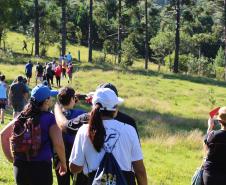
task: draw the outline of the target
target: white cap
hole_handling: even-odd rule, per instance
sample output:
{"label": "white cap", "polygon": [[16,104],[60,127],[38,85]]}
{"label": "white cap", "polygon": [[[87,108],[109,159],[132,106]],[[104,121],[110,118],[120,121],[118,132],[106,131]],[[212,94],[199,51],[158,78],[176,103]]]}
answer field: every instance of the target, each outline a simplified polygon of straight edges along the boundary
{"label": "white cap", "polygon": [[115,111],[116,109],[116,105],[117,105],[121,104],[124,100],[116,95],[115,92],[108,88],[100,88],[96,90],[93,96],[92,102],[93,106],[97,104],[98,103],[99,103],[103,106],[99,109],[102,110]]}

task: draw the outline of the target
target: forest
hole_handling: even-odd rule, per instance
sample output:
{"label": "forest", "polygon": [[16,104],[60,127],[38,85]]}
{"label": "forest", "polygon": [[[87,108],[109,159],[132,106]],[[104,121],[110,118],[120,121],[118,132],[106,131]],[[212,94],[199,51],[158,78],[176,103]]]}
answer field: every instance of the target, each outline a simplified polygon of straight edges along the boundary
{"label": "forest", "polygon": [[223,1],[199,0],[167,0],[163,1],[155,0],[63,0],[5,0],[0,2],[0,48],[5,51],[6,50],[4,41],[7,32],[12,31],[18,32],[26,35],[27,40],[23,40],[25,45],[28,40],[32,42],[32,49],[29,54],[35,56],[45,56],[49,46],[56,44],[59,50],[59,54],[65,55],[67,48],[67,43],[85,46],[89,47],[88,58],[88,62],[93,62],[92,51],[94,49],[103,52],[103,57],[98,59],[104,62],[113,62],[105,56],[109,54],[115,55],[114,63],[127,67],[133,65],[134,61],[141,58],[145,59],[144,68],[147,69],[150,62],[157,63],[159,67],[164,66],[175,73],[179,73],[203,76],[220,79],[225,79],[224,69],[225,65],[225,33],[224,29],[226,24],[225,13],[226,8]]}

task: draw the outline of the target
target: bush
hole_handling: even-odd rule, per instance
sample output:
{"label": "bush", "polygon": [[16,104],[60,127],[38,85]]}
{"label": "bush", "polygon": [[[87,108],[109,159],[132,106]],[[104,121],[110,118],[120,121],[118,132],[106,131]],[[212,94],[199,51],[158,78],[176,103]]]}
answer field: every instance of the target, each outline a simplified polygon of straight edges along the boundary
{"label": "bush", "polygon": [[[211,59],[204,57],[197,58],[190,54],[188,55],[180,55],[179,58],[179,72],[191,74],[200,75],[210,77],[215,77],[215,65],[214,67],[213,62]],[[174,55],[175,54],[171,54],[170,56],[165,57],[165,62],[168,67],[168,68],[173,69]]]}
{"label": "bush", "polygon": [[215,68],[216,70],[216,76],[217,80],[224,80],[224,74],[225,76],[224,67],[217,67]]}
{"label": "bush", "polygon": [[123,67],[132,66],[133,63],[136,57],[137,50],[134,45],[132,41],[128,38],[127,38],[123,41],[122,46],[122,61],[120,65],[125,66]]}
{"label": "bush", "polygon": [[220,47],[217,53],[217,55],[214,61],[214,64],[219,67],[224,67],[224,51],[222,47]]}

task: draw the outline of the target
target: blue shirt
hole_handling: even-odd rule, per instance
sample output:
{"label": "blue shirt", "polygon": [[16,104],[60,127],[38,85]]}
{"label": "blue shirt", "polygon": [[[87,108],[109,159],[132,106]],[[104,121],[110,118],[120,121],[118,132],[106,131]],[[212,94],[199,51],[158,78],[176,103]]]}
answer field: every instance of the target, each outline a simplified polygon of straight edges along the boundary
{"label": "blue shirt", "polygon": [[32,70],[33,64],[29,63],[27,65],[26,63],[25,69],[25,73],[28,74],[32,74]]}

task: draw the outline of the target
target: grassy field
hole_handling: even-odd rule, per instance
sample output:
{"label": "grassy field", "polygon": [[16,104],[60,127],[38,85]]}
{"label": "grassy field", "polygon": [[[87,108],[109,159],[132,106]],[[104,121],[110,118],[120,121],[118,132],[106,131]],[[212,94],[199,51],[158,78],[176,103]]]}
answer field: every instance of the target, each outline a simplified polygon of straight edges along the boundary
{"label": "grassy field", "polygon": [[[208,113],[212,107],[225,105],[224,95],[226,91],[225,87],[226,83],[205,78],[171,74],[166,72],[162,73],[155,72],[156,66],[152,65],[148,71],[142,70],[143,63],[137,61],[133,67],[126,71],[114,66],[107,64],[89,64],[85,62],[75,64],[76,72],[74,73],[72,86],[79,92],[86,93],[94,90],[100,83],[107,82],[113,82],[118,88],[120,96],[125,99],[125,103],[119,108],[124,112],[128,113],[136,119],[141,138],[145,164],[147,169],[149,185],[188,185],[196,168],[201,164],[203,155],[202,146],[202,139],[206,129],[207,125],[206,121],[208,117]],[[12,165],[7,162],[0,151],[0,160],[2,165],[0,176],[0,184],[9,185],[14,184],[13,177]],[[23,65],[0,64],[0,71],[5,74],[9,84],[19,74],[23,74],[24,69]],[[17,44],[11,44],[12,41],[7,40],[7,46],[11,48],[18,53],[22,52]],[[8,109],[6,117],[7,122],[11,119],[11,111]],[[17,58],[13,61],[26,61],[26,57],[22,56],[21,58]],[[55,56],[53,46],[49,55],[51,57]],[[87,105],[81,103],[79,106],[88,110]],[[17,40],[23,40],[22,36],[19,34]],[[76,51],[76,47],[70,46],[71,50]],[[15,33],[10,33],[11,37],[15,37]],[[62,85],[67,85],[66,79]],[[216,102],[216,105],[213,104],[213,98]],[[34,79],[32,79],[32,87],[34,84]],[[4,61],[8,61],[4,55]],[[0,129],[5,126],[1,124]],[[85,47],[84,56],[87,50]]]}

